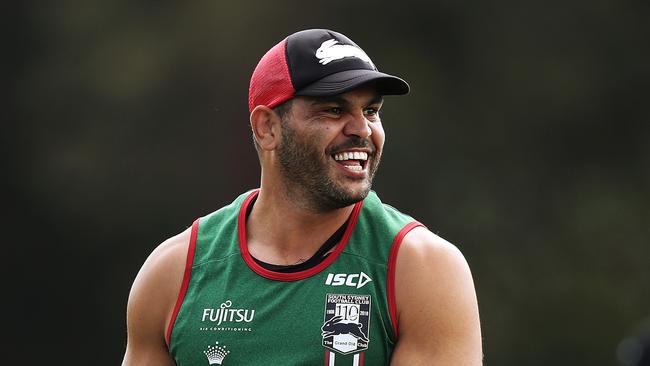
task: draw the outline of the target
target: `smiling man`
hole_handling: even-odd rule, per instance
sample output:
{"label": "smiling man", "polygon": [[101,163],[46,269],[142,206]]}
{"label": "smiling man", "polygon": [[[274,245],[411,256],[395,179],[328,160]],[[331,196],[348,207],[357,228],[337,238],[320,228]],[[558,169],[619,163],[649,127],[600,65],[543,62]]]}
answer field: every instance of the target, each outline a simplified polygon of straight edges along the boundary
{"label": "smiling man", "polygon": [[314,29],[293,33],[268,51],[261,59],[251,77],[249,93],[250,122],[261,167],[261,187],[240,195],[233,203],[195,221],[190,229],[162,243],[148,258],[133,283],[127,311],[128,343],[123,365],[425,365],[472,366],[482,364],[481,336],[476,296],[470,270],[461,253],[454,246],[432,233],[416,220],[383,203],[370,188],[382,154],[385,138],[380,118],[384,95],[407,94],[410,86],[400,78],[379,72],[366,53],[347,37],[331,30]]}

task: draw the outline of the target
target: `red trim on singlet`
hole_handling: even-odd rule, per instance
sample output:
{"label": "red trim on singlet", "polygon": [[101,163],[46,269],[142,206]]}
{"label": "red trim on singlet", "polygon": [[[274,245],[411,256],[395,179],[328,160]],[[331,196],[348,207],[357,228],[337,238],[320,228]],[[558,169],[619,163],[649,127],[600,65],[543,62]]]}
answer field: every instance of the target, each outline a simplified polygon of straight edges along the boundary
{"label": "red trim on singlet", "polygon": [[168,347],[170,346],[171,333],[185,296],[187,291],[190,279],[196,246],[197,236],[198,231],[199,219],[196,219],[192,225],[191,233],[183,279],[181,287],[167,330],[165,339]]}
{"label": "red trim on singlet", "polygon": [[282,273],[269,270],[256,263],[248,251],[246,236],[246,209],[253,199],[258,195],[260,190],[256,189],[245,200],[241,206],[238,218],[238,231],[240,252],[245,263],[257,274],[268,279],[289,282],[304,279],[314,275],[322,271],[335,261],[346,246],[356,224],[363,202],[363,201],[356,203],[351,214],[348,225],[341,240],[324,261],[311,268],[302,271],[289,273]]}
{"label": "red trim on singlet", "polygon": [[329,366],[330,362],[330,357],[331,351],[327,349],[325,349],[324,364],[325,366]]}
{"label": "red trim on singlet", "polygon": [[359,355],[358,366],[363,366],[364,364],[365,356],[365,352],[360,352]]}
{"label": "red trim on singlet", "polygon": [[417,221],[414,221],[403,227],[398,233],[394,239],[391,249],[388,262],[387,285],[387,292],[389,313],[393,326],[395,338],[398,334],[397,317],[397,312],[395,294],[395,270],[398,251],[404,237],[407,234],[413,229],[420,226],[425,226]]}

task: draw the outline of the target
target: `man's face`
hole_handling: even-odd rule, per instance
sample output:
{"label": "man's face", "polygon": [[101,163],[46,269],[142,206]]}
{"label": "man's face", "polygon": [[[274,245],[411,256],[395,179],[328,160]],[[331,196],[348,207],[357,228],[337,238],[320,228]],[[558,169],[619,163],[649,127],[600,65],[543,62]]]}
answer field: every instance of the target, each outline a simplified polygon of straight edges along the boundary
{"label": "man's face", "polygon": [[308,199],[308,203],[316,210],[330,210],[348,206],[365,198],[370,190],[373,178],[379,164],[385,137],[378,113],[382,105],[382,99],[373,88],[360,88],[343,94],[331,97],[297,97],[293,100],[291,110],[282,122],[282,137],[277,153],[287,189],[293,191]]}

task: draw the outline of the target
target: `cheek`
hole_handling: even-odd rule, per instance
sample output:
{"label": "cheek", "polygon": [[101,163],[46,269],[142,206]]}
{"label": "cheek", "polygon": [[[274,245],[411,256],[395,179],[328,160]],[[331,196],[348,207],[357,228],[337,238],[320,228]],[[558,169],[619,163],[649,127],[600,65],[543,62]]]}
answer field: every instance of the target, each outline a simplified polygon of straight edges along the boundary
{"label": "cheek", "polygon": [[326,129],[316,131],[311,131],[303,136],[302,140],[306,150],[310,150],[314,153],[320,154],[323,149],[326,149],[330,142],[328,132]]}
{"label": "cheek", "polygon": [[374,123],[376,124],[371,124],[370,126],[372,133],[370,137],[377,148],[379,151],[383,147],[385,140],[385,133],[381,124],[382,123]]}

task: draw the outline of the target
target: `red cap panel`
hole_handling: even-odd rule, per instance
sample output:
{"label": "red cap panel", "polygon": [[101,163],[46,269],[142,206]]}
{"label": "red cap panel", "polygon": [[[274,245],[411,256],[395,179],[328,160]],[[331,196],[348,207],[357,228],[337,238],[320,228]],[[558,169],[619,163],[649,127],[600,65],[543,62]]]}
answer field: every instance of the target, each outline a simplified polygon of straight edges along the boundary
{"label": "red cap panel", "polygon": [[295,91],[291,79],[286,58],[286,46],[287,40],[286,38],[269,50],[261,59],[255,69],[251,78],[249,89],[249,112],[259,105],[263,105],[272,108],[292,98]]}

